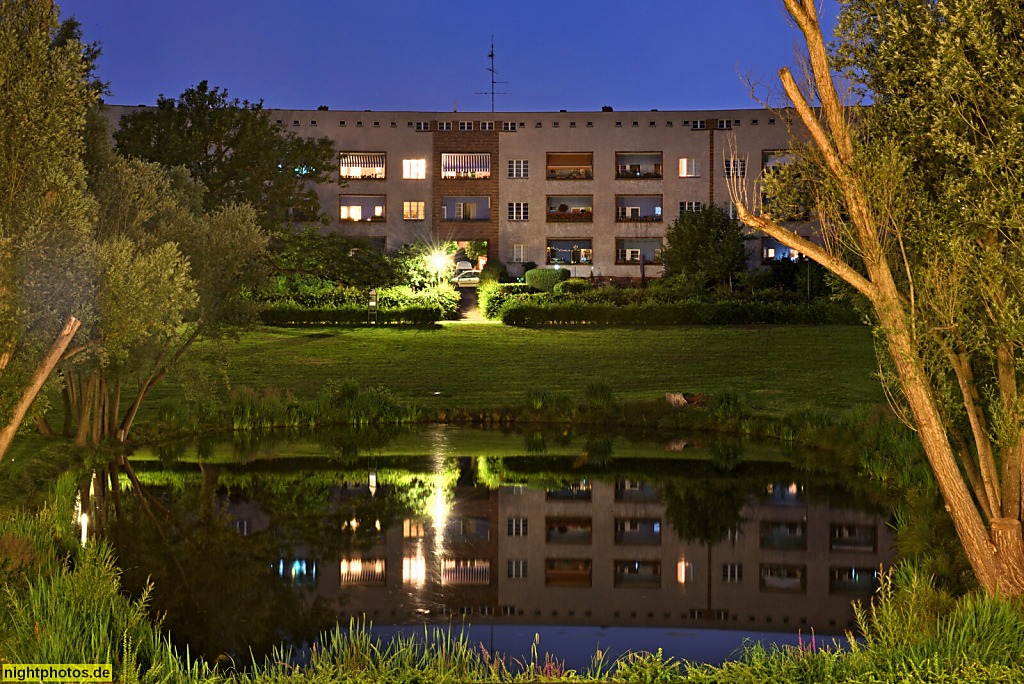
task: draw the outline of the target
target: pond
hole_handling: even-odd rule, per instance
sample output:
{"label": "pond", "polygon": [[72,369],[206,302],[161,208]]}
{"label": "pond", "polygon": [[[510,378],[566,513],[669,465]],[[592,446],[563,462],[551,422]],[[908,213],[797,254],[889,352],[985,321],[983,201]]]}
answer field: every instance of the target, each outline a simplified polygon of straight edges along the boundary
{"label": "pond", "polygon": [[133,469],[154,502],[149,515],[132,497],[105,533],[117,549],[125,586],[136,596],[152,581],[151,606],[176,644],[210,660],[231,658],[241,667],[283,642],[302,652],[325,630],[359,621],[380,635],[424,633],[424,625],[448,627],[488,649],[523,659],[539,634],[539,649],[584,670],[598,648],[613,657],[627,650],[658,650],[677,658],[721,663],[748,639],[794,644],[812,635],[841,635],[853,625],[853,600],[871,598],[879,570],[891,561],[889,513],[870,485],[827,463],[828,454],[707,434],[578,432],[560,427],[507,431],[435,426],[421,429],[327,430],[311,433],[239,433],[226,440],[190,440],[137,451],[131,458]]}

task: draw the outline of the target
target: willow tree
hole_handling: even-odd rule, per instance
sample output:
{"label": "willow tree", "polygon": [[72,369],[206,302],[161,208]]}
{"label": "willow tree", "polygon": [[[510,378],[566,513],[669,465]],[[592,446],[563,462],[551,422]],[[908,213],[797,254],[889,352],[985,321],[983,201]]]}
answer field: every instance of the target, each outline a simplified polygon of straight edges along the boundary
{"label": "willow tree", "polygon": [[94,287],[95,257],[91,229],[92,202],[85,190],[85,171],[80,159],[86,111],[96,97],[86,81],[90,69],[76,40],[55,41],[59,25],[56,8],[47,0],[0,0],[0,177],[0,460],[8,449],[15,434],[56,363],[79,347],[72,342],[83,320],[88,319]]}
{"label": "willow tree", "polygon": [[[941,0],[921,2],[850,0],[841,14],[835,51],[830,56],[820,30],[813,0],[785,0],[786,9],[806,40],[808,61],[807,87],[801,88],[787,68],[780,71],[783,87],[811,142],[796,145],[800,180],[821,220],[825,246],[811,243],[784,227],[783,201],[760,214],[734,189],[741,220],[824,265],[867,299],[876,321],[876,338],[890,361],[894,405],[919,437],[942,496],[979,583],[989,594],[1024,595],[1024,541],[1021,534],[1024,403],[1018,389],[1023,368],[1024,324],[1021,289],[1024,284],[1024,216],[1019,192],[1024,180],[1024,91],[1024,15],[1017,4],[1000,0]],[[872,108],[845,108],[832,71],[841,71],[845,84],[875,99]]]}

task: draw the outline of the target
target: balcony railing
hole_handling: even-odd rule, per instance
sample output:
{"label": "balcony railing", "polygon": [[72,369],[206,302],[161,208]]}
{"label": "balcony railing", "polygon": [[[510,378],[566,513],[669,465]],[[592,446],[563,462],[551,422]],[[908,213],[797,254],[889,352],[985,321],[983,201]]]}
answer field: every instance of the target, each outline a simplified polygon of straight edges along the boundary
{"label": "balcony railing", "polygon": [[593,180],[593,167],[547,167],[547,180]]}
{"label": "balcony railing", "polygon": [[490,580],[489,573],[489,563],[484,564],[478,563],[474,565],[457,565],[450,561],[445,561],[442,570],[441,577],[442,585],[461,585],[488,584]]}
{"label": "balcony railing", "polygon": [[565,212],[554,210],[549,210],[546,215],[546,222],[593,222],[593,212],[588,210],[570,211]]}

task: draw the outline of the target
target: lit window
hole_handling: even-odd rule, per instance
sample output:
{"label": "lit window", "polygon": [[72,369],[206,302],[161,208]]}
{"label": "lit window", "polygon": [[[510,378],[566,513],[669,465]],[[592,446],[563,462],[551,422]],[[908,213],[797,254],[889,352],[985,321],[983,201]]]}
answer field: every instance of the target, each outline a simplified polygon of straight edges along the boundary
{"label": "lit window", "polygon": [[406,220],[425,220],[425,202],[421,201],[407,201],[403,203],[403,218]]}
{"label": "lit window", "polygon": [[688,581],[693,581],[695,576],[695,570],[693,564],[684,560],[679,560],[677,567],[677,579],[680,584],[684,584]]}
{"label": "lit window", "polygon": [[679,163],[679,178],[690,177],[700,177],[700,164],[699,160],[691,158],[680,158]]}
{"label": "lit window", "polygon": [[340,171],[339,175],[343,178],[354,179],[384,179],[386,175],[385,153],[376,153],[348,152],[343,155],[340,164]]}
{"label": "lit window", "polygon": [[405,519],[403,522],[403,538],[422,538],[425,534],[425,530],[423,522],[410,519]]}
{"label": "lit window", "polygon": [[403,179],[425,179],[425,159],[405,159],[403,162]]}
{"label": "lit window", "polygon": [[362,207],[357,205],[352,206],[341,206],[340,211],[340,220],[346,220],[359,221],[362,217]]}
{"label": "lit window", "polygon": [[441,154],[441,178],[490,178],[490,153],[478,153],[476,154]]}
{"label": "lit window", "polygon": [[767,251],[767,258],[772,259],[775,257],[775,249],[773,248],[768,248]]}
{"label": "lit window", "polygon": [[508,202],[508,220],[525,221],[529,219],[528,202]]}
{"label": "lit window", "polygon": [[402,580],[404,584],[410,584],[421,585],[425,583],[426,568],[424,556],[420,555],[413,557],[403,557],[403,576]]}

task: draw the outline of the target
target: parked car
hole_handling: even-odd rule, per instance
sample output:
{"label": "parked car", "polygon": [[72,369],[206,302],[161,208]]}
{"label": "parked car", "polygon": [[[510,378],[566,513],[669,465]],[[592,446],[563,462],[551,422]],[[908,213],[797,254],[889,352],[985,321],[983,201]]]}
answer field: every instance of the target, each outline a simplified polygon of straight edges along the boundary
{"label": "parked car", "polygon": [[452,279],[451,281],[455,286],[470,285],[478,285],[480,281],[480,271],[474,269],[457,273]]}

